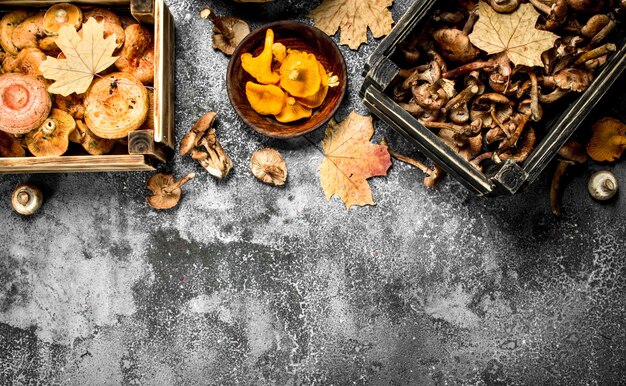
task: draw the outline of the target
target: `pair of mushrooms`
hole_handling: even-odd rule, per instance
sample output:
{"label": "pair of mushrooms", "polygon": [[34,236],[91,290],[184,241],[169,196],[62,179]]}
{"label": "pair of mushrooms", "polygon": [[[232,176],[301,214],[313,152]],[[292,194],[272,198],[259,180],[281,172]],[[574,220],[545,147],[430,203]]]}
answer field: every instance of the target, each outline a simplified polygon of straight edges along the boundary
{"label": "pair of mushrooms", "polygon": [[273,115],[278,122],[288,123],[311,117],[313,109],[322,105],[330,88],[338,85],[337,77],[329,74],[313,54],[296,50],[289,50],[281,43],[274,43],[274,33],[272,29],[267,29],[263,51],[256,57],[249,53],[244,53],[241,58],[243,69],[255,79],[258,83],[250,81],[246,83],[246,95],[252,109],[262,115]]}
{"label": "pair of mushrooms", "polygon": [[[498,163],[507,158],[522,163],[531,152],[538,138],[533,126],[542,120],[544,113],[542,105],[554,103],[570,93],[580,93],[586,90],[592,82],[595,70],[606,62],[606,56],[617,49],[613,43],[602,43],[615,28],[615,17],[612,13],[596,15],[592,12],[609,11],[606,3],[599,7],[566,4],[569,10],[584,13],[573,15],[566,11],[570,24],[551,25],[550,21],[557,12],[557,2],[553,1],[550,6],[534,1],[530,1],[545,15],[538,28],[554,29],[558,27],[563,34],[553,49],[545,52],[543,72],[539,69],[513,67],[504,53],[485,58],[481,51],[472,45],[468,36],[477,20],[475,1],[457,3],[446,10],[437,11],[431,22],[411,40],[403,43],[397,51],[397,59],[411,69],[400,71],[400,75],[391,91],[392,98],[425,126],[437,132],[442,139],[481,170],[481,163],[487,160]],[[516,11],[519,1],[493,0],[488,3],[498,12],[505,13]],[[427,52],[429,60],[424,63],[422,52]],[[588,21],[575,27],[579,19]],[[448,68],[448,64],[455,64],[455,68]]]}

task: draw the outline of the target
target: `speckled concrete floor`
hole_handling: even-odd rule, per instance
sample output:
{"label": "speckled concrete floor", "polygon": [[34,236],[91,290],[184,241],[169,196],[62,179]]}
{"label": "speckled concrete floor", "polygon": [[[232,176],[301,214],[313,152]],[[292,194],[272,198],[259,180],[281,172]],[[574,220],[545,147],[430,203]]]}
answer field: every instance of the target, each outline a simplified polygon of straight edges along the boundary
{"label": "speckled concrete floor", "polygon": [[[326,204],[317,178],[320,153],[303,140],[277,141],[261,138],[236,119],[227,100],[224,77],[227,59],[209,48],[210,28],[196,13],[202,6],[213,5],[219,12],[244,15],[256,25],[271,19],[301,17],[319,1],[280,2],[266,9],[239,7],[223,1],[169,0],[177,25],[177,138],[204,112],[212,109],[220,114],[217,130],[236,165],[231,178],[217,183],[190,160],[177,158],[164,169],[178,174],[196,171],[201,176],[189,184],[180,208],[161,214],[149,209],[145,202],[147,173],[0,177],[0,341],[0,384],[217,384],[275,385],[322,384],[465,385],[544,384],[624,384],[626,380],[626,240],[625,194],[604,206],[591,201],[586,192],[587,167],[572,170],[563,197],[564,218],[556,220],[548,213],[548,173],[520,197],[487,200],[471,196],[457,183],[448,178],[435,192],[423,188],[419,171],[396,163],[387,178],[375,178],[371,183],[378,206],[346,210],[337,198]],[[277,147],[284,155],[291,171],[284,190],[261,185],[250,176],[246,166],[251,152],[264,146]],[[8,197],[13,187],[26,179],[42,186],[47,199],[43,209],[31,219],[12,213]],[[377,43],[372,41],[357,53],[341,48],[348,60],[351,83],[349,95],[338,115],[341,119],[353,109],[366,113],[357,96],[362,65]],[[623,94],[617,90],[604,106],[626,119]],[[377,137],[389,135],[392,145],[408,153],[411,148],[380,122]],[[410,1],[396,0],[394,16],[401,16]],[[614,169],[621,181],[626,181],[624,162]]]}

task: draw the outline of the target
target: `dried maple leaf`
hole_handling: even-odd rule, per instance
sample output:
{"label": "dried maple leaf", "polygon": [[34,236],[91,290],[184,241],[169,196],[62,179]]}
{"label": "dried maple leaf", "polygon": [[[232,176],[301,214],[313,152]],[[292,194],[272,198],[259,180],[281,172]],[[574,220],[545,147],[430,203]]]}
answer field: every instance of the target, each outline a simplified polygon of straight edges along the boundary
{"label": "dried maple leaf", "polygon": [[378,38],[386,35],[391,31],[393,22],[392,14],[388,8],[392,5],[393,0],[324,0],[322,4],[313,10],[308,16],[313,19],[316,26],[330,36],[334,35],[341,26],[341,35],[340,44],[348,45],[352,50],[357,50],[362,43],[367,43],[367,28],[369,27],[374,37]]}
{"label": "dried maple leaf", "polygon": [[40,65],[40,70],[45,78],[57,81],[48,88],[49,93],[67,96],[73,93],[80,94],[86,92],[92,82],[95,75],[111,66],[118,58],[111,56],[116,48],[116,35],[114,34],[104,40],[104,23],[99,23],[91,17],[82,27],[82,38],[72,26],[62,26],[55,43],[63,52],[65,59],[58,59],[49,57]]}
{"label": "dried maple leaf", "polygon": [[367,179],[377,176],[385,176],[391,164],[390,156],[386,147],[369,143],[374,131],[371,116],[362,116],[353,111],[343,122],[337,123],[333,118],[328,125],[322,145],[325,157],[319,169],[321,184],[328,201],[334,195],[339,196],[348,208],[354,205],[375,205]]}
{"label": "dried maple leaf", "polygon": [[540,15],[531,4],[521,4],[517,10],[510,14],[497,13],[489,4],[480,1],[478,12],[479,18],[469,38],[472,44],[485,51],[490,55],[505,52],[513,64],[528,66],[544,66],[541,57],[542,53],[552,48],[559,36],[551,32],[536,29],[535,25]]}

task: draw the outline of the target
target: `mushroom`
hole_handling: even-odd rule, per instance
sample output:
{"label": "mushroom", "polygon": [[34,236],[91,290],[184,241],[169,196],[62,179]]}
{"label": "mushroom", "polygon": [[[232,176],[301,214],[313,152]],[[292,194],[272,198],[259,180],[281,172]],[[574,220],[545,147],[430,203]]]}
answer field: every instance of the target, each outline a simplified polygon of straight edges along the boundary
{"label": "mushroom", "polygon": [[275,115],[276,120],[282,123],[288,123],[297,121],[301,119],[310,118],[312,114],[312,109],[301,104],[294,98],[290,96],[286,98],[286,102],[283,108],[279,114]]}
{"label": "mushroom", "polygon": [[501,13],[510,13],[514,11],[518,8],[519,4],[519,0],[489,0],[489,2],[491,6],[496,12]]}
{"label": "mushroom", "polygon": [[14,73],[0,74],[0,131],[4,131],[11,134],[25,134],[38,127],[45,121],[49,114],[52,106],[52,101],[44,83],[34,76]]}
{"label": "mushroom", "polygon": [[97,136],[104,139],[116,139],[125,138],[129,132],[140,128],[146,120],[149,109],[149,98],[147,90],[140,81],[130,74],[122,72],[116,72],[95,80],[86,94],[84,105],[85,109],[84,119],[89,129]]}
{"label": "mushroom", "polygon": [[272,47],[274,43],[274,33],[272,29],[267,29],[266,34],[263,51],[258,56],[254,57],[249,53],[242,54],[241,59],[243,69],[256,79],[260,84],[277,84],[281,79],[279,74],[272,71],[272,64],[273,58]]}
{"label": "mushroom", "polygon": [[206,8],[200,11],[200,16],[205,19],[210,19],[214,26],[213,31],[213,47],[230,56],[234,53],[235,49],[244,38],[250,33],[250,29],[247,23],[240,19],[228,16],[222,17],[217,16],[211,8]]}
{"label": "mushroom", "polygon": [[13,135],[0,131],[0,157],[25,157],[25,152],[23,148]]}
{"label": "mushroom", "polygon": [[50,117],[46,119],[39,129],[28,133],[25,140],[28,149],[35,157],[44,157],[61,156],[68,150],[69,144],[69,134],[76,129],[76,123],[70,114],[58,109],[52,109]]}
{"label": "mushroom", "polygon": [[588,190],[591,196],[595,199],[601,201],[609,200],[615,196],[619,188],[619,184],[617,179],[613,173],[604,170],[594,173],[590,178],[588,184]]}
{"label": "mushroom", "polygon": [[470,120],[482,120],[483,128],[490,128],[498,122],[502,122],[508,119],[513,114],[513,109],[511,101],[504,95],[496,93],[486,93],[475,99],[470,110]]}
{"label": "mushroom", "polygon": [[322,64],[318,62],[318,66],[321,79],[321,86],[317,93],[307,97],[301,98],[297,98],[297,101],[304,106],[308,108],[315,108],[320,107],[327,96],[330,85],[329,84],[329,78],[327,73]]}
{"label": "mushroom", "polygon": [[[199,119],[193,126],[191,131],[195,133],[194,147],[198,147],[202,146],[206,151],[205,153],[194,148],[190,149],[192,158],[200,163],[210,174],[219,179],[225,178],[229,173],[233,166],[232,161],[222,147],[217,137],[215,129],[213,126],[216,116],[214,112],[209,112]],[[181,147],[181,151],[186,150]]]}
{"label": "mushroom", "polygon": [[69,138],[70,142],[79,144],[91,155],[102,155],[110,153],[115,145],[116,141],[112,140],[103,139],[96,136],[91,132],[83,121],[77,119],[75,130],[70,134]]}
{"label": "mushroom", "polygon": [[607,25],[608,25],[611,20],[610,17],[604,14],[598,14],[591,17],[583,27],[581,28],[580,33],[584,36],[591,39]]}
{"label": "mushroom", "polygon": [[251,82],[247,82],[246,87],[246,96],[253,110],[262,115],[277,115],[281,113],[286,103],[285,92],[275,85],[264,85]]}
{"label": "mushroom", "polygon": [[280,86],[286,91],[293,96],[302,98],[316,94],[322,86],[322,75],[320,71],[319,63],[314,55],[303,52],[292,50],[285,59],[280,68]]}
{"label": "mushroom", "polygon": [[19,50],[26,48],[38,48],[40,39],[44,38],[46,35],[43,28],[44,12],[40,12],[23,20],[12,32],[12,42],[15,48]]}
{"label": "mushroom", "polygon": [[[116,39],[116,47],[119,49],[124,45],[126,37],[124,28],[122,28],[122,24],[119,17],[113,12],[109,10],[98,8],[96,8],[84,14],[84,20],[87,21],[91,18],[93,18],[100,23],[104,23],[104,33],[103,37],[106,39],[110,36],[115,35]],[[80,30],[79,33],[82,37],[82,33]]]}
{"label": "mushroom", "polygon": [[282,157],[279,152],[274,149],[266,148],[261,150],[254,152],[250,161],[250,168],[253,175],[259,180],[267,184],[278,186],[283,186],[287,178],[287,166],[285,161]]}
{"label": "mushroom", "polygon": [[587,162],[587,155],[583,146],[579,142],[574,140],[570,140],[558,150],[558,155],[563,158],[581,164]]}
{"label": "mushroom", "polygon": [[621,157],[622,153],[626,148],[626,125],[615,118],[605,117],[595,123],[592,127],[593,134],[587,146],[587,152],[592,159],[599,162],[607,161],[612,162]]}
{"label": "mushroom", "polygon": [[61,27],[65,25],[73,26],[78,31],[82,25],[83,17],[82,11],[75,5],[67,3],[60,3],[54,5],[47,10],[44,16],[43,27],[44,32],[49,36],[56,36]]}
{"label": "mushroom", "polygon": [[71,94],[68,96],[64,96],[57,94],[54,98],[54,104],[57,108],[62,110],[68,113],[73,117],[78,120],[82,120],[84,116],[85,109],[84,104],[84,94]]}
{"label": "mushroom", "polygon": [[115,66],[121,71],[132,75],[144,84],[150,84],[154,82],[154,46],[151,32],[146,28],[139,24],[132,24],[124,31],[125,37],[125,43],[119,57],[115,62]]}
{"label": "mushroom", "polygon": [[41,63],[47,59],[47,55],[37,48],[26,48],[21,50],[17,56],[11,57],[3,62],[2,69],[6,72],[18,72],[20,73],[38,76],[42,76],[42,73],[39,69]]}
{"label": "mushroom", "polygon": [[424,181],[425,185],[430,188],[434,187],[437,183],[443,176],[443,171],[437,166],[431,169],[423,163],[419,161],[407,156],[397,152],[389,147],[386,138],[383,138],[379,144],[386,147],[390,156],[400,161],[413,166],[419,169],[426,174]]}
{"label": "mushroom", "polygon": [[545,27],[549,30],[553,30],[557,28],[563,24],[566,20],[568,15],[568,3],[564,0],[559,0],[553,1],[551,5],[547,5],[539,0],[529,0],[538,10],[544,14],[546,21]]}
{"label": "mushroom", "polygon": [[476,59],[478,51],[471,43],[467,34],[460,30],[452,28],[448,28],[435,31],[432,36],[435,41],[437,46],[440,50],[442,55],[447,59],[455,62],[464,63],[469,63]]}
{"label": "mushroom", "polygon": [[553,103],[569,93],[570,91],[579,92],[585,91],[590,85],[593,78],[593,73],[589,70],[574,68],[568,68],[558,72],[551,77],[543,77],[543,81],[544,85],[554,84],[556,87],[552,93],[538,96],[541,103]]}
{"label": "mushroom", "polygon": [[207,130],[212,127],[217,115],[215,112],[209,112],[196,121],[192,127],[189,132],[187,132],[181,141],[180,146],[180,155],[185,156],[189,154],[199,141],[204,135]]}
{"label": "mushroom", "polygon": [[604,6],[604,0],[567,0],[567,3],[571,9],[575,12],[580,13],[596,13],[600,11]]}
{"label": "mushroom", "polygon": [[550,200],[551,210],[553,214],[557,217],[561,215],[561,210],[559,198],[561,187],[561,182],[562,178],[566,171],[569,166],[574,165],[574,162],[569,160],[558,160],[557,168],[556,169],[551,182],[550,193]]}
{"label": "mushroom", "polygon": [[155,209],[170,209],[176,206],[179,202],[182,196],[182,186],[195,177],[195,173],[191,173],[176,182],[172,174],[158,173],[151,177],[147,182],[147,187],[153,194],[147,198],[148,204]]}
{"label": "mushroom", "polygon": [[574,63],[575,65],[579,65],[584,63],[590,60],[598,58],[609,54],[617,50],[617,46],[613,43],[608,43],[601,46],[595,48],[589,51],[583,53]]}
{"label": "mushroom", "polygon": [[282,65],[282,64],[287,56],[287,49],[285,45],[281,43],[274,43],[272,46],[272,51],[274,59],[277,63]]}
{"label": "mushroom", "polygon": [[28,216],[37,212],[43,204],[43,194],[39,188],[29,183],[25,183],[17,186],[13,191],[11,200],[14,210],[21,215]]}
{"label": "mushroom", "polygon": [[10,55],[17,55],[20,49],[14,46],[12,39],[13,32],[19,24],[30,16],[29,12],[25,10],[15,10],[4,15],[0,21],[0,45],[5,52]]}

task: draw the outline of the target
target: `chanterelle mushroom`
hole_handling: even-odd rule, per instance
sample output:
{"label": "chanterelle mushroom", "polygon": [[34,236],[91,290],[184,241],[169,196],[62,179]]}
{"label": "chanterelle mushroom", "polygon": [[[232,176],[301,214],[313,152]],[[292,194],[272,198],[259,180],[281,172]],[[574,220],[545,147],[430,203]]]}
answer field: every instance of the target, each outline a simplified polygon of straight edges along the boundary
{"label": "chanterelle mushroom", "polygon": [[322,83],[322,78],[320,72],[319,63],[314,55],[309,53],[292,50],[287,56],[283,62],[280,69],[280,86],[290,94],[295,97],[301,98],[313,95],[317,93],[321,87]]}
{"label": "chanterelle mushroom", "polygon": [[280,113],[285,105],[285,93],[278,86],[272,85],[262,85],[251,82],[247,82],[246,87],[246,96],[253,110],[262,115],[276,115]]}
{"label": "chanterelle mushroom", "polygon": [[587,146],[587,152],[593,160],[601,162],[606,161],[611,162],[621,157],[622,153],[626,148],[626,125],[617,119],[605,117],[592,126],[593,135]]}
{"label": "chanterelle mushroom", "polygon": [[283,186],[287,178],[287,164],[278,151],[270,148],[267,148],[254,152],[250,161],[250,168],[252,173],[256,178],[265,183],[277,186]]}
{"label": "chanterelle mushroom", "polygon": [[148,204],[155,209],[169,209],[175,207],[179,202],[182,195],[182,191],[181,187],[190,180],[195,177],[195,173],[190,173],[177,182],[171,174],[158,173],[150,178],[147,183],[147,187],[153,194],[147,198]]}
{"label": "chanterelle mushroom", "polygon": [[71,115],[59,109],[52,109],[50,117],[46,119],[39,129],[28,133],[25,141],[29,150],[34,156],[38,157],[61,156],[68,150],[69,144],[69,136],[71,132],[75,130],[76,124]]}
{"label": "chanterelle mushroom", "polygon": [[254,57],[249,53],[242,54],[241,59],[243,69],[256,79],[260,84],[277,84],[280,80],[280,75],[272,70],[272,66],[273,56],[272,49],[274,42],[274,33],[272,29],[268,29],[266,32],[264,47],[263,51],[258,56]]}
{"label": "chanterelle mushroom", "polygon": [[14,73],[0,74],[0,131],[4,131],[11,134],[25,134],[38,127],[45,121],[49,114],[52,106],[52,101],[50,95],[46,90],[45,84],[35,76]]}
{"label": "chanterelle mushroom", "polygon": [[205,19],[210,19],[214,25],[213,32],[213,47],[220,50],[227,55],[232,55],[239,44],[250,32],[250,28],[246,22],[238,18],[227,16],[221,17],[217,16],[211,8],[205,8],[200,12],[200,16]]}

